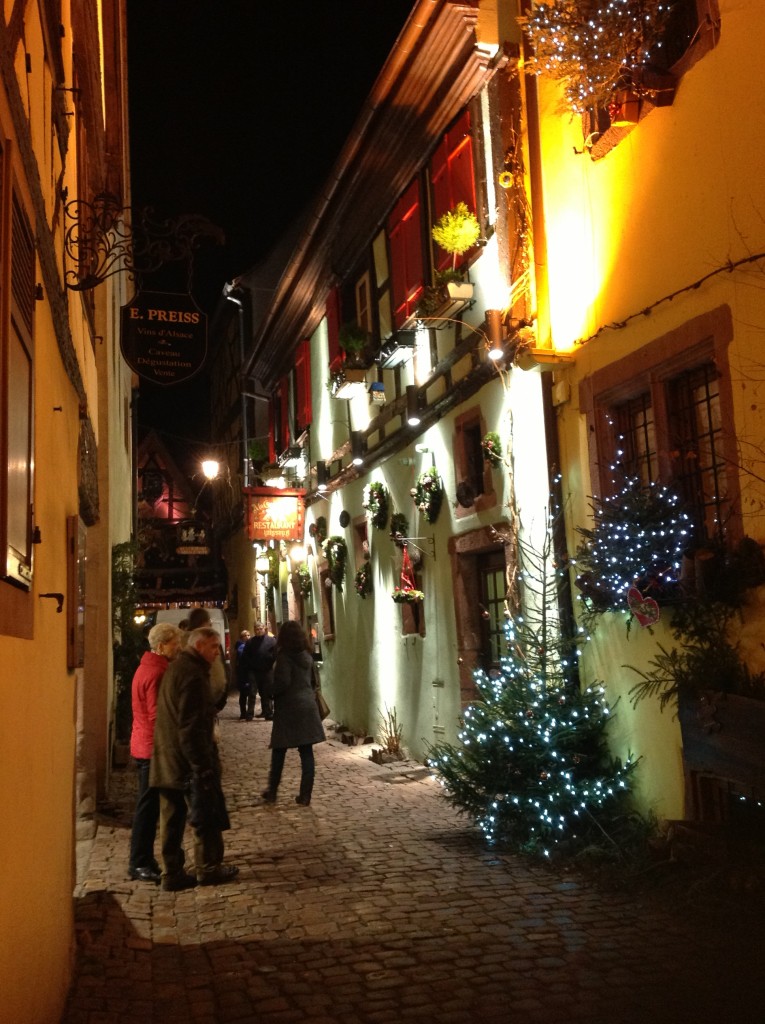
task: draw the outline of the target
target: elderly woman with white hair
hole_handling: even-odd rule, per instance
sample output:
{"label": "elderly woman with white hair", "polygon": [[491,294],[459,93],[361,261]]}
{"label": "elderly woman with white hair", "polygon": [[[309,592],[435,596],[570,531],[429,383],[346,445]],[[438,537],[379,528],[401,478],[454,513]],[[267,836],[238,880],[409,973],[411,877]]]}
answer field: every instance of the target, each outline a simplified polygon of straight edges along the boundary
{"label": "elderly woman with white hair", "polygon": [[158,693],[161,680],[170,662],[180,652],[182,632],[174,625],[164,622],[153,626],[148,635],[150,650],[144,653],[132,682],[132,705],[133,719],[130,750],[138,768],[138,792],[132,827],[128,873],[131,880],[159,883],[162,873],[154,856],[154,845],[159,815],[159,793],[149,787],[149,771],[153,747]]}

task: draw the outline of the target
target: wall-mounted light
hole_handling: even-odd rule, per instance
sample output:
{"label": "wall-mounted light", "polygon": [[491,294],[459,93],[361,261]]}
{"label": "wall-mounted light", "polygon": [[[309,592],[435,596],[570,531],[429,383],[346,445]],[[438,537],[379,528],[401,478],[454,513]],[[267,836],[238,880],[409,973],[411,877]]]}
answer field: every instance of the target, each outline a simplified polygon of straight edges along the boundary
{"label": "wall-mounted light", "polygon": [[218,461],[213,459],[207,459],[202,461],[201,465],[202,471],[207,480],[212,480],[217,478],[220,466]]}
{"label": "wall-mounted light", "polygon": [[419,454],[428,454],[432,453],[432,449],[427,445],[423,443],[419,443],[415,445],[415,451]]}
{"label": "wall-mounted light", "polygon": [[355,466],[362,466],[364,459],[364,453],[363,438],[361,432],[357,430],[350,431],[351,453],[352,464]]}
{"label": "wall-mounted light", "polygon": [[270,560],[267,555],[263,554],[256,559],[255,568],[257,573],[265,577],[270,572]]}
{"label": "wall-mounted light", "polygon": [[279,455],[277,461],[280,468],[296,468],[301,464],[303,456],[303,450],[301,446],[294,445],[289,447]]}
{"label": "wall-mounted light", "polygon": [[488,354],[489,359],[496,362],[500,361],[504,355],[503,340],[504,342],[503,318],[502,311],[497,309],[490,309],[485,311],[485,317],[487,325],[487,331],[489,343]]}
{"label": "wall-mounted light", "polygon": [[317,490],[324,493],[327,489],[329,476],[326,462],[322,460],[319,460],[316,465]]}
{"label": "wall-mounted light", "polygon": [[417,389],[415,385],[408,385],[406,388],[406,421],[409,426],[418,426],[421,421],[419,410],[419,397]]}
{"label": "wall-mounted light", "polygon": [[293,567],[297,567],[306,561],[306,549],[302,544],[296,543],[289,550],[289,557]]}

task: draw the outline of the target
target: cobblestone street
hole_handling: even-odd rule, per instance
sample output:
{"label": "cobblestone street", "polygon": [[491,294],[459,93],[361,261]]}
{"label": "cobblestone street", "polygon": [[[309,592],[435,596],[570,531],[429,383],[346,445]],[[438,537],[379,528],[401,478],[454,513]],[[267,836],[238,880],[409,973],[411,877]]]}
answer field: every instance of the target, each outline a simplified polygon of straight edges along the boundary
{"label": "cobblestone street", "polygon": [[[452,812],[422,767],[410,762],[392,768],[376,765],[363,755],[370,748],[348,747],[336,740],[316,747],[317,779],[311,807],[296,806],[298,756],[289,752],[279,803],[272,807],[258,803],[267,774],[269,722],[239,723],[235,696],[221,715],[224,781],[233,827],[226,835],[226,860],[242,869],[235,883],[174,893],[126,879],[130,813],[101,818],[88,867],[76,893],[78,968],[63,1024],[129,1024],[310,1021],[316,1024],[451,1024],[709,1022],[755,1024],[765,1019],[762,927],[730,919],[725,927],[661,902],[657,893],[604,893],[566,874],[533,868],[511,856],[488,851],[465,822]],[[129,793],[132,774],[116,781]]]}

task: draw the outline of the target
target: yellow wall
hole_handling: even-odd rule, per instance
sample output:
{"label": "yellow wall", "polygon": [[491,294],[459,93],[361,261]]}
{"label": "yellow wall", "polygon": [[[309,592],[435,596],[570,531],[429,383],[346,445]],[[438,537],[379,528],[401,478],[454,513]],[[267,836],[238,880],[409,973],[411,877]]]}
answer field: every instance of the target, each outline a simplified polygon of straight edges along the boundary
{"label": "yellow wall", "polygon": [[[741,477],[745,532],[765,542],[765,493],[760,478],[765,422],[763,402],[765,364],[761,355],[765,323],[764,260],[720,276],[654,307],[647,317],[640,312],[732,261],[765,251],[765,203],[759,181],[765,161],[765,107],[743,98],[763,96],[758,47],[765,30],[765,9],[759,0],[720,0],[721,33],[718,45],[681,78],[673,106],[655,110],[601,160],[594,162],[583,152],[580,120],[557,114],[558,93],[554,85],[540,80],[546,227],[548,238],[553,336],[556,347],[568,350],[584,339],[572,368],[556,371],[556,379],[570,384],[571,398],[558,409],[565,492],[569,500],[569,546],[574,551],[578,541],[573,526],[587,523],[592,490],[587,450],[587,426],[578,404],[578,384],[584,377],[700,315],[721,306],[730,307],[734,336],[729,352],[737,436],[744,473]],[[660,717],[656,708],[641,706],[635,713],[622,698],[616,727],[617,745],[644,756],[639,785],[643,800],[661,815],[680,817],[683,811],[682,763],[679,756],[679,730],[669,711]],[[625,693],[631,682],[621,665],[645,663],[661,636],[661,627],[652,637],[635,626],[628,642],[615,623],[600,624],[590,656],[607,685],[610,697]],[[600,330],[635,315],[624,328]]]}

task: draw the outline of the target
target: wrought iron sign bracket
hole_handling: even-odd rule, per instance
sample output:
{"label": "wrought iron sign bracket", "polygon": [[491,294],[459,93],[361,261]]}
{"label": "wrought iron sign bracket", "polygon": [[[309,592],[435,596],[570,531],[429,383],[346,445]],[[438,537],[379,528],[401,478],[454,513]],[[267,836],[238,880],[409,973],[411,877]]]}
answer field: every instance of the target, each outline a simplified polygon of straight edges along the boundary
{"label": "wrought iron sign bracket", "polygon": [[117,197],[109,193],[98,193],[92,203],[79,199],[65,203],[65,253],[77,268],[65,272],[66,288],[77,291],[91,290],[113,275],[125,271],[132,277],[155,272],[168,263],[184,261],[191,265],[194,253],[205,239],[223,245],[224,237],[222,230],[201,215],[185,214],[162,221],[155,219],[153,209],[147,208],[137,211],[121,206]]}

